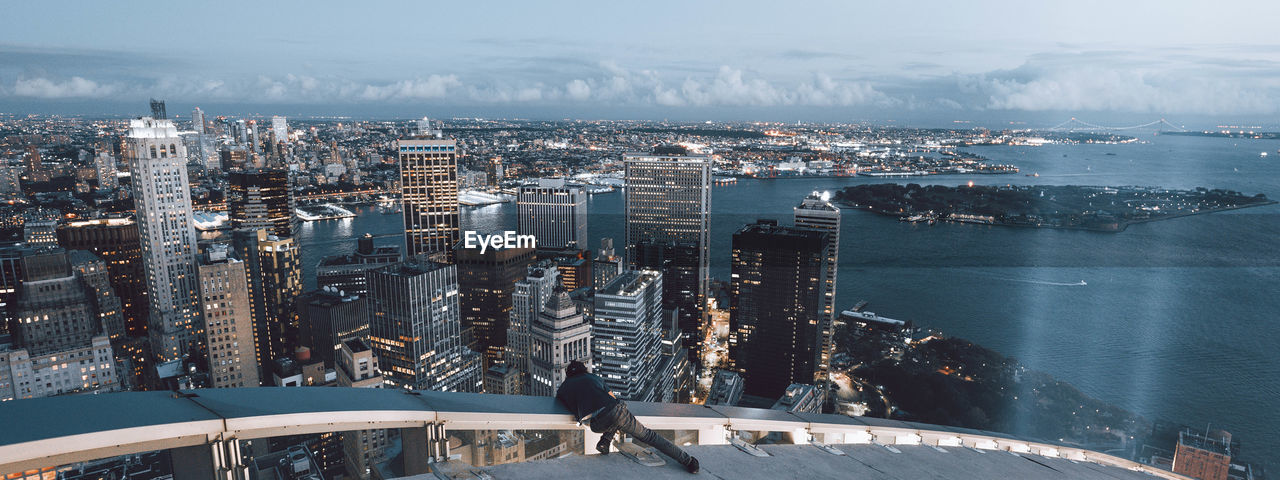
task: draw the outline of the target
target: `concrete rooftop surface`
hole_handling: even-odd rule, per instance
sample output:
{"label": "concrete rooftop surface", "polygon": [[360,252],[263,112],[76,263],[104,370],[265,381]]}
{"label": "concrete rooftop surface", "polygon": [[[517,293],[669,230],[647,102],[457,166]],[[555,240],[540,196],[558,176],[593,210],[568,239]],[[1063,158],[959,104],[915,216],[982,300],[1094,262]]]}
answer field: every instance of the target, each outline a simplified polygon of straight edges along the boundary
{"label": "concrete rooftop surface", "polygon": [[671,459],[664,457],[665,465],[652,467],[643,465],[617,451],[608,455],[572,455],[555,459],[507,464],[489,467],[474,467],[455,461],[434,465],[434,473],[404,478],[413,480],[462,479],[573,479],[596,478],[625,479],[763,478],[784,479],[891,479],[895,480],[936,479],[962,480],[1023,479],[1152,479],[1156,477],[1140,472],[1088,462],[995,450],[977,450],[964,447],[936,447],[919,445],[896,445],[891,448],[876,444],[845,444],[832,446],[846,455],[835,455],[813,445],[759,445],[768,457],[753,456],[731,445],[685,446],[686,451],[700,460],[701,472],[692,476]]}

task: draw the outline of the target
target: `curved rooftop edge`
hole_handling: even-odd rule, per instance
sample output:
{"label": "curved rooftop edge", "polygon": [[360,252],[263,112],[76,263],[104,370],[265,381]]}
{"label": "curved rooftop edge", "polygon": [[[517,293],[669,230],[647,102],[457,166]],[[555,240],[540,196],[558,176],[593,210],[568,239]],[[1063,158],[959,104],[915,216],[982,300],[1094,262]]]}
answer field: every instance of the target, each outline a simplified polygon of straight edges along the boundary
{"label": "curved rooftop edge", "polygon": [[[550,397],[330,387],[263,387],[257,388],[207,389],[172,392],[129,392],[54,397],[0,402],[0,474],[137,453],[284,435],[382,428],[419,428],[435,426],[448,430],[504,429],[523,430],[584,430],[592,446],[597,435],[577,424],[565,409]],[[697,446],[728,445],[731,431],[788,432],[795,443],[808,442],[830,445],[869,445],[889,451],[925,447],[938,452],[948,447],[972,452],[1003,451],[1025,457],[1038,456],[1139,472],[1166,479],[1186,479],[1177,474],[1121,458],[1068,445],[1022,439],[1000,433],[882,419],[723,406],[628,402],[629,410],[650,429],[696,431]]]}

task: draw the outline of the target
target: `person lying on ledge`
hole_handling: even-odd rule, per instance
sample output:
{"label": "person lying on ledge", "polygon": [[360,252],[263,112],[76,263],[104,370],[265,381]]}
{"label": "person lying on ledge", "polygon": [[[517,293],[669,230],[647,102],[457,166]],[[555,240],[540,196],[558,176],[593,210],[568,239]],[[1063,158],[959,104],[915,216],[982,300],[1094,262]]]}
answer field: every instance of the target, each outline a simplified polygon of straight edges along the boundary
{"label": "person lying on ledge", "polygon": [[571,413],[580,424],[588,422],[593,432],[603,434],[596,447],[601,454],[609,454],[614,433],[619,431],[632,436],[636,441],[653,447],[683,465],[688,472],[696,474],[699,470],[699,462],[668,440],[642,425],[636,419],[627,409],[626,404],[606,389],[602,378],[589,372],[585,364],[576,360],[569,363],[565,369],[566,378],[557,391],[556,397]]}

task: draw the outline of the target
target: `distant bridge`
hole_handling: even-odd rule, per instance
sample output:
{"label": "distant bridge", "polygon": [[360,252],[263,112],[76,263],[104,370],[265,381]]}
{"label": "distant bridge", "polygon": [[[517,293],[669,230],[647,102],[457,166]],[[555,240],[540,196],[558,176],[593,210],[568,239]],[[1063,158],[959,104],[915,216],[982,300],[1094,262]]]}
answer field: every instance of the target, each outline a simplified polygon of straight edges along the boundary
{"label": "distant bridge", "polygon": [[[518,396],[354,388],[265,387],[164,392],[130,392],[56,397],[0,402],[0,474],[157,450],[170,450],[177,480],[198,479],[247,480],[249,466],[243,463],[238,441],[286,435],[370,429],[400,429],[403,445],[403,471],[409,475],[425,473],[449,462],[448,430],[583,430],[585,454],[592,454],[600,436],[576,424],[566,409],[550,397]],[[939,475],[965,479],[992,478],[1134,479],[1155,478],[1187,480],[1182,476],[1121,458],[1065,444],[1022,439],[1000,433],[882,419],[721,406],[628,402],[628,407],[641,422],[653,429],[692,432],[691,449],[704,460],[704,471],[728,473],[741,466],[790,473],[779,476],[820,477],[860,469],[872,478],[917,478]],[[740,440],[738,433],[756,435],[766,432],[784,432],[788,449],[765,445],[765,460],[733,449],[755,450]],[[614,478],[654,478],[658,470],[620,472]],[[517,477],[536,477],[534,469],[509,475]],[[604,468],[606,463],[584,464],[579,468]],[[554,468],[541,461],[530,469]]]}
{"label": "distant bridge", "polygon": [[1124,126],[1106,126],[1084,121],[1074,117],[1045,130],[1052,131],[1075,131],[1079,130],[1090,131],[1118,131],[1142,129],[1151,127],[1166,126],[1179,131],[1188,131],[1184,127],[1176,125],[1163,118],[1150,122],[1138,125]]}

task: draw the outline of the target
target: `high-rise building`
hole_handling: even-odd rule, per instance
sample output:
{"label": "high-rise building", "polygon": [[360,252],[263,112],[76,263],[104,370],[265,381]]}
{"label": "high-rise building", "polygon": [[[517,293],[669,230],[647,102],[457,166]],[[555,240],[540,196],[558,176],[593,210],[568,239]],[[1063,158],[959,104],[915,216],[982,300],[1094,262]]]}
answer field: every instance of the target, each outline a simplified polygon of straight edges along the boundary
{"label": "high-rise building", "polygon": [[518,232],[523,235],[534,235],[538,248],[585,248],[587,244],[587,223],[586,192],[580,185],[569,185],[563,177],[553,179],[539,179],[536,184],[520,186],[517,194],[518,216]]}
{"label": "high-rise building", "polygon": [[[655,268],[662,272],[667,292],[663,294],[666,305],[677,307],[680,327],[691,363],[698,365],[704,326],[703,313],[709,278],[709,219],[711,203],[711,158],[705,156],[669,154],[631,154],[625,156],[625,201],[628,262],[634,268]],[[663,262],[665,256],[645,255],[639,249],[643,244],[652,248],[670,248],[682,251],[681,258],[696,256],[696,265],[685,262]]]}
{"label": "high-rise building", "polygon": [[280,116],[273,116],[271,120],[272,122],[272,131],[275,138],[275,142],[288,142],[288,129],[286,117]]}
{"label": "high-rise building", "polygon": [[120,328],[119,300],[115,298],[105,277],[100,275],[105,266],[88,252],[77,252],[74,268],[65,249],[28,250],[34,255],[24,259],[23,276],[19,286],[12,312],[16,320],[13,341],[0,343],[0,400],[43,397],[61,394],[95,391],[113,391],[121,388],[115,355],[105,327]]}
{"label": "high-rise building", "polygon": [[595,294],[592,352],[596,374],[602,377],[608,389],[627,400],[651,401],[662,396],[659,376],[666,371],[661,368],[662,274],[654,270],[630,270],[620,275]]}
{"label": "high-rise building", "polygon": [[210,385],[215,388],[256,387],[261,385],[255,351],[253,321],[245,263],[228,256],[228,247],[224,244],[216,244],[209,247],[199,268],[201,299],[204,309],[205,329]]}
{"label": "high-rise building", "polygon": [[1220,430],[1209,432],[1203,435],[1188,430],[1180,431],[1172,465],[1172,472],[1201,480],[1228,480],[1230,471],[1232,452],[1231,434]]}
{"label": "high-rise building", "polygon": [[23,239],[24,243],[31,247],[58,247],[56,231],[57,221],[41,219],[42,220],[30,219],[23,224]]}
{"label": "high-rise building", "polygon": [[153,355],[161,362],[179,359],[200,340],[201,326],[196,268],[197,250],[185,149],[172,122],[162,119],[143,118],[131,120],[127,138],[129,166],[150,308],[148,334],[151,339]]}
{"label": "high-rise building", "polygon": [[827,266],[824,273],[825,289],[822,307],[824,316],[820,324],[819,333],[820,342],[817,363],[817,380],[825,380],[829,373],[830,358],[834,353],[834,320],[839,313],[835,306],[839,250],[839,236],[841,224],[841,210],[829,202],[829,194],[815,192],[803,200],[801,204],[794,208],[794,223],[796,227],[817,229],[828,233],[828,242],[826,250]]}
{"label": "high-rise building", "polygon": [[[338,386],[354,388],[382,388],[384,382],[377,358],[365,339],[353,338],[340,343],[338,347],[335,367]],[[386,449],[391,445],[387,429],[366,430],[341,432],[347,474],[354,478],[364,480],[372,477],[372,467],[386,459]]]}
{"label": "high-rise building", "polygon": [[743,227],[733,235],[730,310],[730,367],[743,374],[745,394],[776,399],[793,383],[813,383],[819,342],[819,330],[824,316],[822,308],[825,299],[828,234],[820,230],[779,226],[773,220],[763,220]]}
{"label": "high-rise building", "polygon": [[508,364],[503,363],[491,366],[486,371],[484,377],[484,393],[504,395],[517,395],[525,393],[522,384],[522,375],[519,370]]}
{"label": "high-rise building", "polygon": [[601,247],[593,261],[592,270],[593,277],[592,286],[597,290],[602,288],[625,270],[625,261],[621,256],[617,255],[613,245],[613,238],[606,237],[601,239]]}
{"label": "high-rise building", "polygon": [[206,133],[205,128],[205,121],[204,114],[199,107],[194,107],[192,114],[192,127],[195,132],[202,135]]}
{"label": "high-rise building", "polygon": [[343,342],[353,339],[367,339],[369,334],[369,321],[367,299],[358,295],[342,293],[332,286],[303,294],[297,298],[297,309],[300,327],[300,340],[302,345],[310,349],[314,359],[325,362],[326,368],[334,367],[335,351]]}
{"label": "high-rise building", "polygon": [[526,276],[515,284],[512,296],[512,306],[507,335],[507,348],[504,354],[505,363],[520,372],[522,386],[527,388],[529,383],[531,340],[531,326],[559,283],[559,272],[553,261],[540,261],[529,267]]}
{"label": "high-rise building", "polygon": [[568,363],[576,360],[588,364],[592,359],[591,346],[592,328],[564,289],[560,288],[551,296],[530,328],[531,344],[530,395],[541,396],[555,396],[557,390],[565,378],[564,370]]}
{"label": "high-rise building", "polygon": [[267,229],[270,234],[282,237],[295,236],[299,230],[299,220],[295,212],[296,202],[293,192],[291,176],[287,169],[252,169],[229,172],[229,186],[227,197],[229,221],[233,229]]}
{"label": "high-rise building", "polygon": [[147,335],[147,321],[149,313],[146,278],[144,272],[138,226],[132,219],[114,218],[71,222],[57,228],[58,243],[70,250],[84,250],[91,251],[103,260],[109,273],[111,286],[122,303],[126,333],[130,337],[138,337]]}
{"label": "high-rise building", "polygon": [[256,358],[261,371],[273,360],[292,356],[294,349],[300,345],[295,306],[296,299],[302,292],[300,253],[293,238],[270,235],[265,229],[255,230],[236,230],[232,232],[232,247],[236,257],[244,262],[249,285],[250,301],[254,322]]}
{"label": "high-rise building", "polygon": [[593,277],[591,270],[593,264],[590,251],[585,249],[565,248],[560,249],[538,248],[535,254],[536,260],[549,260],[555,263],[559,272],[561,285],[570,291],[592,287]]}
{"label": "high-rise building", "polygon": [[418,257],[367,272],[370,319],[370,342],[379,360],[388,384],[401,388],[423,390],[478,392],[482,387],[480,356],[462,345],[456,267]]}
{"label": "high-rise building", "polygon": [[105,261],[89,251],[79,250],[70,250],[66,252],[71,272],[79,277],[95,297],[94,301],[99,322],[103,331],[114,344],[124,341],[127,337],[125,319],[122,310],[122,302],[112,287],[110,274]]}
{"label": "high-rise building", "polygon": [[323,258],[319,263],[316,270],[318,288],[323,289],[331,287],[344,294],[351,295],[365,295],[367,291],[366,271],[401,261],[401,249],[399,245],[385,246],[375,246],[373,237],[367,233],[357,240],[357,249],[351,255],[336,255]]}
{"label": "high-rise building", "polygon": [[512,307],[512,295],[517,281],[525,278],[529,266],[534,260],[534,250],[529,248],[489,249],[481,253],[479,249],[459,248],[456,253],[460,298],[461,318],[463,329],[472,329],[477,351],[484,354],[486,368],[500,361],[508,343],[507,335]]}
{"label": "high-rise building", "polygon": [[164,100],[157,100],[153,98],[150,100],[151,118],[158,120],[167,120],[167,116],[165,104]]}
{"label": "high-rise building", "polygon": [[454,139],[445,139],[440,131],[430,127],[429,121],[425,118],[419,122],[418,135],[397,141],[399,159],[402,200],[407,256],[430,255],[435,259],[452,261],[453,249],[460,239],[460,222],[458,196],[458,174],[456,144]]}
{"label": "high-rise building", "polygon": [[725,370],[716,371],[705,405],[719,405],[736,406],[739,402],[743,393],[743,384],[741,376],[736,372]]}
{"label": "high-rise building", "polygon": [[115,158],[106,149],[100,149],[97,154],[94,160],[95,164],[96,177],[98,184],[98,191],[107,192],[117,189],[118,185],[116,162]]}

